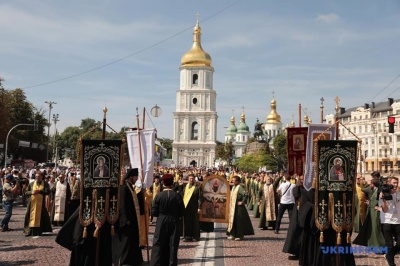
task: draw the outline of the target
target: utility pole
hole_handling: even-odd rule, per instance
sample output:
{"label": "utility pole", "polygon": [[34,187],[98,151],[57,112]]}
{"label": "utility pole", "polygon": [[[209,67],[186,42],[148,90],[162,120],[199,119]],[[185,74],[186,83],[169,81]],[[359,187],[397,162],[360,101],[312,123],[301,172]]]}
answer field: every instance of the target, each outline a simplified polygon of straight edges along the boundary
{"label": "utility pole", "polygon": [[53,104],[57,104],[56,102],[50,101],[45,101],[45,103],[49,105],[49,109],[48,124],[49,122],[48,127],[48,132],[47,132],[48,134],[47,149],[46,162],[48,162],[49,158],[49,150],[50,136],[49,131],[50,133],[51,119],[50,121],[51,117],[51,111],[53,107]]}

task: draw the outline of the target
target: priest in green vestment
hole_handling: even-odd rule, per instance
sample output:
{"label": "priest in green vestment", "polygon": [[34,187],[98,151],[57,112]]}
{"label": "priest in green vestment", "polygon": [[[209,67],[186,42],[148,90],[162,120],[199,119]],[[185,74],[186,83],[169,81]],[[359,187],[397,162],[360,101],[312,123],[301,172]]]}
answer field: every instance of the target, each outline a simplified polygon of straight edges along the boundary
{"label": "priest in green vestment", "polygon": [[228,239],[233,240],[239,241],[243,239],[244,235],[254,235],[254,231],[252,225],[249,215],[243,202],[246,198],[246,194],[245,190],[241,184],[240,185],[241,181],[239,176],[234,176],[233,180],[234,184],[231,191],[229,207],[229,218],[228,227],[227,231]]}

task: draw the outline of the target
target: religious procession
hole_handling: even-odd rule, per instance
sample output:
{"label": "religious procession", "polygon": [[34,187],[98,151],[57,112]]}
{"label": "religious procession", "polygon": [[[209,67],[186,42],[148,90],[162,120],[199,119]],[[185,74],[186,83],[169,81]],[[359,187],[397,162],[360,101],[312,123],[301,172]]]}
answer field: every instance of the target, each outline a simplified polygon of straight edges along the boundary
{"label": "religious procession", "polygon": [[[361,251],[381,255],[381,260],[395,266],[395,256],[398,252],[399,206],[398,178],[394,176],[385,179],[376,170],[366,182],[357,171],[359,140],[336,140],[338,122],[335,126],[318,124],[286,129],[288,162],[287,169],[276,172],[261,169],[251,173],[234,168],[228,169],[190,166],[184,167],[165,167],[154,164],[156,129],[142,129],[138,127],[126,132],[126,139],[118,140],[106,139],[105,129],[102,139],[79,139],[80,169],[71,168],[64,171],[57,169],[16,169],[6,168],[2,170],[2,203],[4,214],[1,223],[1,232],[8,232],[14,200],[18,196],[26,208],[23,233],[28,237],[37,237],[53,233],[53,227],[59,227],[54,241],[69,252],[69,265],[171,265],[179,265],[179,252],[186,243],[195,243],[204,240],[204,234],[212,232],[222,225],[225,234],[224,241],[244,243],[264,231],[270,230],[275,235],[285,234],[283,249],[273,251],[287,254],[287,263],[295,261],[297,265],[356,265],[355,257]],[[129,165],[124,164],[123,152],[127,147],[129,155]],[[286,213],[289,225],[282,231],[282,221]],[[150,226],[155,227],[150,241]],[[105,110],[103,123],[105,128],[107,115]]]}

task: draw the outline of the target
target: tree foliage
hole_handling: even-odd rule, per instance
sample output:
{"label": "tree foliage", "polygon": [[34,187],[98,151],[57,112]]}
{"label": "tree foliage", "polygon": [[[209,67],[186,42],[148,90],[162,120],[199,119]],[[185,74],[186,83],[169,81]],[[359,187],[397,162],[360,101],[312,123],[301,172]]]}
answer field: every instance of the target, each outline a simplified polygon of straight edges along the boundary
{"label": "tree foliage", "polygon": [[247,154],[241,157],[237,162],[237,167],[241,170],[248,172],[258,172],[259,168],[265,166],[270,170],[276,171],[277,169],[277,163],[273,155],[262,150],[260,150],[255,153],[251,154]]}
{"label": "tree foliage", "polygon": [[231,165],[234,154],[234,148],[232,143],[230,142],[223,143],[219,142],[217,142],[215,154],[216,154],[216,159],[224,160],[224,161],[228,162],[229,165]]}
{"label": "tree foliage", "polygon": [[165,156],[166,159],[171,159],[172,157],[172,146],[173,140],[165,138],[162,138],[158,139],[160,142],[161,146],[163,146],[167,151],[166,155]]}
{"label": "tree foliage", "polygon": [[274,149],[273,153],[278,165],[279,170],[285,170],[287,167],[287,144],[286,135],[282,133],[275,137],[273,144],[274,145]]}
{"label": "tree foliage", "polygon": [[[44,116],[44,111],[34,106],[27,99],[23,90],[18,88],[13,90],[5,90],[1,83],[2,79],[0,77],[0,144],[6,145],[7,136],[9,132],[7,153],[10,158],[17,159],[33,159],[37,161],[42,160],[46,155],[45,151],[37,148],[25,147],[19,146],[19,141],[26,141],[37,144],[39,146],[40,144],[45,145],[47,139],[44,131],[47,121]],[[35,119],[38,123],[38,130],[35,132],[33,126]],[[27,125],[21,125],[10,131],[13,127],[20,124],[29,124]],[[1,156],[0,162],[3,163],[4,156]]]}

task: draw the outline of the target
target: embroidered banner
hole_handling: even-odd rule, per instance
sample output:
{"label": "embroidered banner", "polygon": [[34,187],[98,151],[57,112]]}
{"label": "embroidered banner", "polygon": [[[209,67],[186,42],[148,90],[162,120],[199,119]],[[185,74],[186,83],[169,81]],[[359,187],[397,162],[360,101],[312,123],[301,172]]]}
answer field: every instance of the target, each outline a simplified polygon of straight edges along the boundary
{"label": "embroidered banner", "polygon": [[81,186],[80,221],[83,226],[87,226],[93,222],[102,224],[107,220],[111,225],[115,223],[119,216],[118,195],[118,190],[124,151],[122,140],[82,140],[81,157]]}
{"label": "embroidered banner", "polygon": [[228,223],[229,213],[230,191],[230,185],[224,176],[213,175],[204,179],[202,183],[202,196],[201,203],[202,201],[200,216],[200,221],[209,222]]}
{"label": "embroidered banner", "polygon": [[308,127],[293,127],[291,128],[287,128],[287,144],[288,166],[288,173],[290,176],[297,175],[304,175],[304,167],[306,156],[306,151],[307,135]]}
{"label": "embroidered banner", "polygon": [[[354,202],[355,180],[357,165],[357,161],[358,141],[354,140],[319,140],[317,143],[317,156],[316,160],[317,166],[317,176],[315,210],[315,218],[316,226],[322,231],[326,229],[331,225],[333,229],[340,233],[345,229],[348,233],[352,230],[354,215]],[[337,242],[341,242],[340,237]]]}
{"label": "embroidered banner", "polygon": [[333,140],[335,133],[335,127],[331,125],[325,124],[310,124],[308,128],[308,132],[307,141],[306,148],[307,146],[306,156],[305,173],[303,185],[308,192],[312,187],[313,180],[315,176],[315,161],[314,150],[315,146],[313,141],[318,138],[322,140]]}

